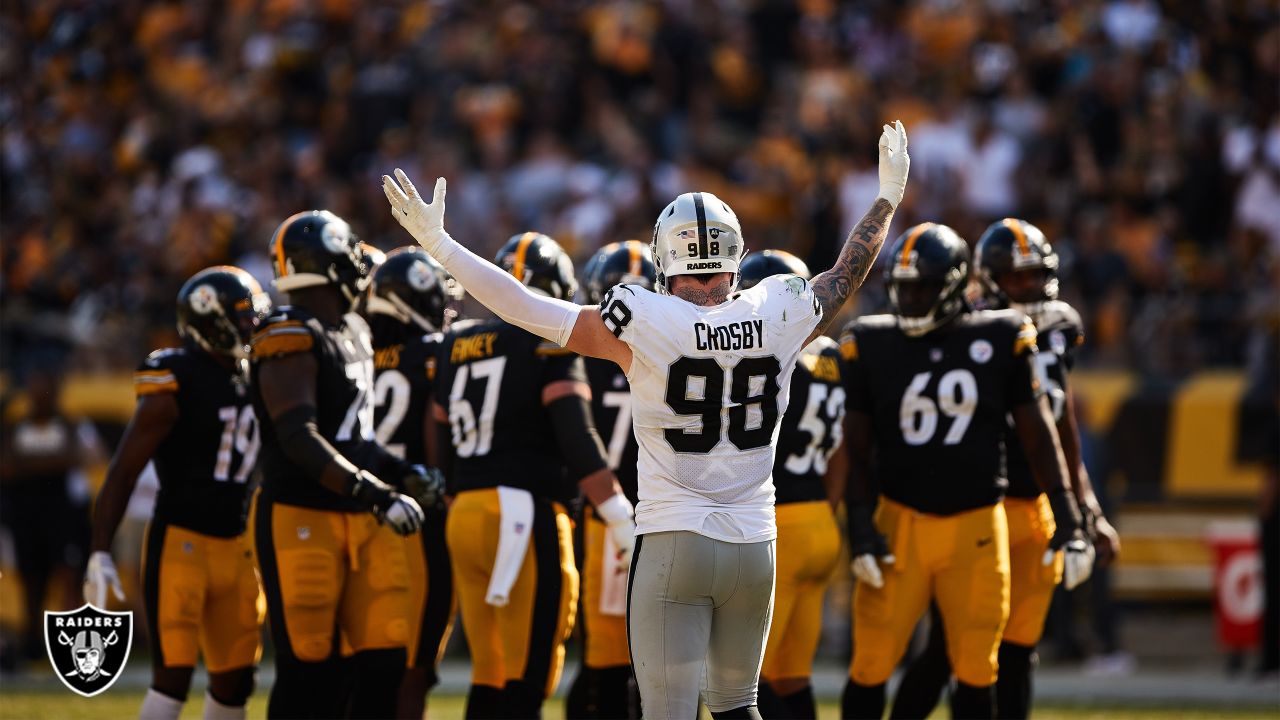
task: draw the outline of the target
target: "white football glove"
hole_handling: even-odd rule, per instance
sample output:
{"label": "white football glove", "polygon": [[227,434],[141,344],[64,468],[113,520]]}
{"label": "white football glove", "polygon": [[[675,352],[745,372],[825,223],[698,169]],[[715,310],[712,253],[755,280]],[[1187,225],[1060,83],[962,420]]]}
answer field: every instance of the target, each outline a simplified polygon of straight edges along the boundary
{"label": "white football glove", "polygon": [[424,513],[416,501],[411,497],[397,493],[392,502],[378,517],[386,523],[399,535],[406,536],[418,531],[424,523]]}
{"label": "white football glove", "polygon": [[[1064,564],[1062,582],[1064,589],[1072,590],[1085,582],[1091,575],[1096,554],[1092,545],[1082,538],[1074,538],[1063,545]],[[1043,560],[1044,565],[1049,567],[1053,562],[1055,552],[1051,549],[1046,551]]]}
{"label": "white football glove", "polygon": [[90,555],[83,584],[83,593],[85,602],[98,608],[105,608],[107,600],[107,591],[109,587],[117,601],[124,601],[125,597],[118,574],[109,551],[96,551]]}
{"label": "white football glove", "polygon": [[391,206],[393,216],[419,243],[430,254],[436,257],[440,249],[440,241],[446,236],[443,225],[447,184],[443,177],[437,179],[431,204],[424,202],[414,185],[403,171],[397,168],[394,172],[396,179],[383,175],[383,188]]}
{"label": "white football glove", "polygon": [[613,495],[596,507],[596,513],[606,522],[614,543],[629,564],[634,549],[636,524],[634,520],[634,509],[631,504],[622,493]]}
{"label": "white football glove", "polygon": [[896,558],[892,555],[885,555],[880,557],[878,562],[875,555],[869,553],[856,556],[851,563],[851,567],[853,574],[857,580],[867,584],[873,588],[878,589],[882,588],[884,584],[883,575],[878,563],[889,565],[895,564]]}
{"label": "white football glove", "polygon": [[895,209],[903,198],[909,170],[910,160],[907,150],[908,143],[905,129],[900,121],[895,121],[894,126],[884,125],[882,134],[879,140],[879,192],[877,197],[886,199]]}

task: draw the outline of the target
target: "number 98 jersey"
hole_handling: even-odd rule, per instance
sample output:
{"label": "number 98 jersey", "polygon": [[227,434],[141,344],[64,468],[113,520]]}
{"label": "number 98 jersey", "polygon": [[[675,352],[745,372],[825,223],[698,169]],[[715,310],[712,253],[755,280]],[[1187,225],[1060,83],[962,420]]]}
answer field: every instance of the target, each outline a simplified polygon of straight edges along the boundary
{"label": "number 98 jersey", "polygon": [[727,542],[759,542],[777,537],[772,477],[779,420],[788,403],[791,375],[803,345],[822,317],[821,309],[808,282],[794,275],[775,275],[731,296],[725,303],[707,307],[631,285],[616,285],[603,299],[600,312],[606,326],[633,350],[628,376],[633,397],[633,426],[639,446],[637,532],[688,531]]}
{"label": "number 98 jersey", "polygon": [[791,400],[782,420],[773,472],[777,504],[827,500],[823,480],[827,470],[827,459],[841,444],[845,409],[845,391],[842,384],[843,362],[836,342],[825,336],[819,336],[806,346],[799,357],[791,382]]}
{"label": "number 98 jersey", "polygon": [[160,394],[173,394],[179,407],[178,419],[152,457],[160,483],[154,518],[207,535],[229,539],[245,530],[247,491],[260,449],[260,430],[248,394],[248,379],[240,361],[234,370],[224,366],[202,349],[178,348],[154,351],[136,370],[133,381],[138,399]]}
{"label": "number 98 jersey", "polygon": [[1035,401],[1043,391],[1035,365],[1036,331],[1029,318],[1012,310],[966,312],[944,327],[920,337],[909,337],[898,328],[895,315],[862,317],[847,326],[841,338],[841,352],[848,365],[845,380],[847,411],[870,415],[875,448],[873,468],[882,495],[926,514],[949,515],[994,504],[1002,499],[1006,485],[1002,444],[1008,428],[1007,416],[1015,407]]}

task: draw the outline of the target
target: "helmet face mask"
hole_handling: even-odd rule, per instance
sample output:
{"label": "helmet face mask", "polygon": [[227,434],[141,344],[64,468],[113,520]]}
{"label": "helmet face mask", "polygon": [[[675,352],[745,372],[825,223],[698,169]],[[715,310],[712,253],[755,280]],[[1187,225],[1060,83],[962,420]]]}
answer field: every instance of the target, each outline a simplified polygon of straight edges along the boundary
{"label": "helmet face mask", "polygon": [[241,359],[248,357],[248,345],[253,332],[270,311],[270,299],[251,275],[242,269],[231,266],[216,266],[199,272],[187,281],[179,292],[177,304],[177,325],[180,336],[194,343],[209,353]]}
{"label": "helmet face mask", "polygon": [[922,336],[948,323],[965,309],[964,292],[968,279],[969,255],[966,243],[948,226],[925,223],[911,228],[895,241],[886,277],[890,302],[900,328],[906,334],[913,337]]}
{"label": "helmet face mask", "polygon": [[990,225],[977,243],[975,269],[985,295],[998,307],[1014,307],[1038,321],[1045,302],[1057,299],[1059,284],[1057,275],[1059,256],[1037,227],[1023,220],[1007,218]]}
{"label": "helmet face mask", "polygon": [[669,293],[669,281],[673,276],[725,273],[733,273],[732,287],[737,285],[739,267],[744,251],[741,228],[736,215],[729,206],[713,194],[705,192],[693,192],[680,195],[661,212],[655,224],[651,247],[657,274],[656,287],[660,293]]}

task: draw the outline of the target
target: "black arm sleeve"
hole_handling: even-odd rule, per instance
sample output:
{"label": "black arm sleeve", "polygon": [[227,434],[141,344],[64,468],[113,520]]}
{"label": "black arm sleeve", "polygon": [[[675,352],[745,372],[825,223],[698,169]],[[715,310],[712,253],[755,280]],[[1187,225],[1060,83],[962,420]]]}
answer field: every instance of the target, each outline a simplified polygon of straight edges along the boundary
{"label": "black arm sleeve", "polygon": [[552,420],[558,445],[571,479],[576,482],[608,466],[603,443],[594,424],[589,400],[575,394],[559,398],[546,407]]}
{"label": "black arm sleeve", "polygon": [[324,469],[330,462],[346,460],[342,454],[327,440],[320,433],[316,418],[316,408],[311,405],[302,405],[289,410],[273,420],[281,448],[289,459],[318,481]]}

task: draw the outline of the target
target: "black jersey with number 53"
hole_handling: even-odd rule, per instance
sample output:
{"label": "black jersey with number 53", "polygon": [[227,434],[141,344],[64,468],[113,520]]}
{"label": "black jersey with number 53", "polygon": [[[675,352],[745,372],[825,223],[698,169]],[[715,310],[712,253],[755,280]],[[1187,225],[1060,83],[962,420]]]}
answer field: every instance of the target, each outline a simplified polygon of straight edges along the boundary
{"label": "black jersey with number 53", "polygon": [[[1075,350],[1084,342],[1084,335],[1080,316],[1069,304],[1059,301],[1045,302],[1037,327],[1039,352],[1035,356],[1055,419],[1060,421],[1065,410],[1067,376],[1074,363]],[[1006,439],[1007,462],[1009,483],[1008,496],[1020,498],[1036,498],[1041,492],[1032,473],[1017,435],[1011,430]]]}
{"label": "black jersey with number 53", "polygon": [[528,490],[536,496],[561,501],[573,496],[566,484],[564,467],[550,417],[542,401],[543,387],[561,380],[587,382],[580,357],[511,324],[496,321],[465,321],[454,324],[438,345],[434,399],[447,411],[455,452],[450,491],[454,492],[495,487],[502,485]]}
{"label": "black jersey with number 53", "polygon": [[263,494],[277,501],[316,509],[363,512],[361,505],[320,485],[319,478],[311,476],[288,457],[282,448],[262,400],[259,372],[264,362],[294,354],[309,353],[315,358],[317,369],[315,394],[317,423],[320,434],[346,457],[361,466],[360,458],[365,455],[364,444],[374,441],[373,408],[370,395],[373,385],[373,354],[368,326],[358,314],[346,314],[340,325],[328,326],[300,308],[280,307],[268,318],[253,336],[251,347],[254,407],[262,421],[262,452]]}
{"label": "black jersey with number 53", "polygon": [[847,411],[870,415],[875,449],[873,467],[882,495],[923,513],[947,515],[1000,502],[1006,487],[1002,443],[1008,428],[1007,415],[1017,406],[1034,401],[1042,391],[1035,367],[1036,330],[1027,317],[1011,310],[967,312],[943,328],[918,338],[901,332],[893,315],[863,317],[847,326],[841,338],[841,352],[848,365],[845,380]]}
{"label": "black jersey with number 53", "polygon": [[432,378],[434,374],[436,349],[442,337],[438,332],[430,335],[414,337],[403,343],[375,349],[375,376],[372,394],[374,406],[374,426],[377,441],[393,454],[411,463],[425,464],[425,415],[432,392]]}
{"label": "black jersey with number 53", "polygon": [[160,484],[154,518],[215,537],[235,537],[245,529],[248,490],[261,445],[259,427],[248,392],[247,370],[241,362],[229,368],[201,349],[185,347],[159,350],[148,356],[135,372],[134,383],[138,399],[164,393],[173,394],[178,405],[178,418],[152,458]]}
{"label": "black jersey with number 53", "polygon": [[836,342],[825,336],[819,336],[803,349],[797,361],[791,384],[790,403],[782,419],[773,472],[777,504],[826,500],[826,493],[823,479],[827,470],[827,460],[841,443],[845,410],[845,391],[842,384],[843,362]]}

